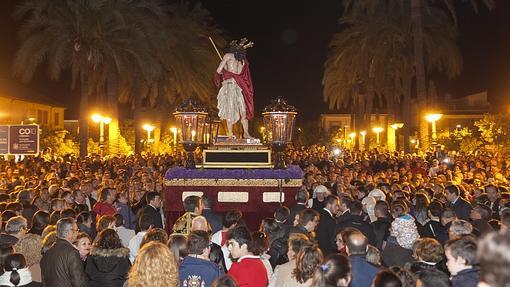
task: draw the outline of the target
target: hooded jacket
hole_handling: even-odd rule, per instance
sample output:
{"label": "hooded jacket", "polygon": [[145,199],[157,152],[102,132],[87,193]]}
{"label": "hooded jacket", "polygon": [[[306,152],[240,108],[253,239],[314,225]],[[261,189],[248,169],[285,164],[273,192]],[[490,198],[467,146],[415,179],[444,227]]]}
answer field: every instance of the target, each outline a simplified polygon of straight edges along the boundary
{"label": "hooded jacket", "polygon": [[105,249],[93,248],[88,258],[87,257],[85,272],[88,277],[89,286],[114,287],[121,287],[127,279],[127,275],[130,267],[129,254],[129,249],[123,247],[116,249]]}

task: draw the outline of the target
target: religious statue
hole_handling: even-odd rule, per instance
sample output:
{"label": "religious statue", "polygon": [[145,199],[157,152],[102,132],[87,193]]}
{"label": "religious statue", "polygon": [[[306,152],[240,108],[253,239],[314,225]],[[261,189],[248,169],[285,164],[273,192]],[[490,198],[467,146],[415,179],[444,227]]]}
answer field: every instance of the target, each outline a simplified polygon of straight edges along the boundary
{"label": "religious statue", "polygon": [[230,43],[227,48],[227,52],[223,57],[216,71],[214,80],[217,87],[221,86],[217,98],[218,100],[219,118],[227,121],[227,137],[233,138],[232,128],[234,124],[240,120],[243,128],[243,137],[248,139],[252,138],[249,133],[248,128],[248,120],[253,119],[254,111],[253,95],[254,93],[251,76],[249,68],[249,64],[246,57],[246,49],[252,47],[254,43],[249,41],[245,38],[238,41],[236,40]]}

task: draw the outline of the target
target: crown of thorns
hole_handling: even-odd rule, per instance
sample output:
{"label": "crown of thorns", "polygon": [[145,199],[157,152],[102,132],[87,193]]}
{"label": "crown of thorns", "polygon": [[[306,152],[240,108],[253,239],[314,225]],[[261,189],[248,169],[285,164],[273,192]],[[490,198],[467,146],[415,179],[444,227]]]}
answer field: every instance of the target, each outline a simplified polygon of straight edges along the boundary
{"label": "crown of thorns", "polygon": [[254,46],[254,43],[246,38],[243,38],[239,40],[234,40],[230,42],[230,46],[233,48],[239,49],[246,50],[246,49]]}

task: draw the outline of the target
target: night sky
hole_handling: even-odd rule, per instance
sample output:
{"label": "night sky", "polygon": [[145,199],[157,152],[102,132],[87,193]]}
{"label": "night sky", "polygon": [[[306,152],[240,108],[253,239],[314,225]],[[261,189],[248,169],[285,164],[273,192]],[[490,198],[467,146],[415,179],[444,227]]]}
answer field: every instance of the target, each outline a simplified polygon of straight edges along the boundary
{"label": "night sky", "polygon": [[[337,21],[341,14],[341,0],[335,0],[279,0],[275,1],[259,0],[210,0],[201,2],[211,13],[217,25],[225,31],[226,38],[231,39],[246,37],[255,42],[255,47],[249,50],[249,57],[255,89],[255,107],[257,113],[274,98],[281,95],[298,108],[302,120],[317,119],[319,114],[327,111],[327,106],[322,99],[322,87],[323,65],[327,55],[328,45],[332,36],[339,28]],[[436,79],[440,96],[449,93],[456,97],[487,90],[493,106],[502,107],[510,104],[510,0],[498,0],[495,11],[489,12],[483,7],[477,15],[467,4],[458,6],[459,30],[459,41],[464,59],[464,70],[460,77],[453,80],[447,80],[440,77]],[[18,1],[10,0],[1,0],[0,8],[0,77],[10,77],[10,63],[18,45],[16,34],[18,24],[10,16],[14,7]],[[60,82],[49,82],[42,70],[28,86],[68,105],[66,119],[78,118],[78,97],[76,91],[71,91],[69,77],[64,77]]]}

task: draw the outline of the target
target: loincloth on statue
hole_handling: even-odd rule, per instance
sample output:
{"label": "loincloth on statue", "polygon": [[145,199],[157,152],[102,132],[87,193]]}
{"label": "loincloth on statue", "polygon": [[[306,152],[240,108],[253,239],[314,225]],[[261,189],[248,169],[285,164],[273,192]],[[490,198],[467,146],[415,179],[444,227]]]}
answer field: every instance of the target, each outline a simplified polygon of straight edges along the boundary
{"label": "loincloth on statue", "polygon": [[223,82],[217,97],[218,103],[217,108],[218,106],[219,111],[218,115],[220,119],[228,120],[234,123],[238,121],[246,115],[246,107],[243,95],[242,90],[233,78],[222,81]]}

